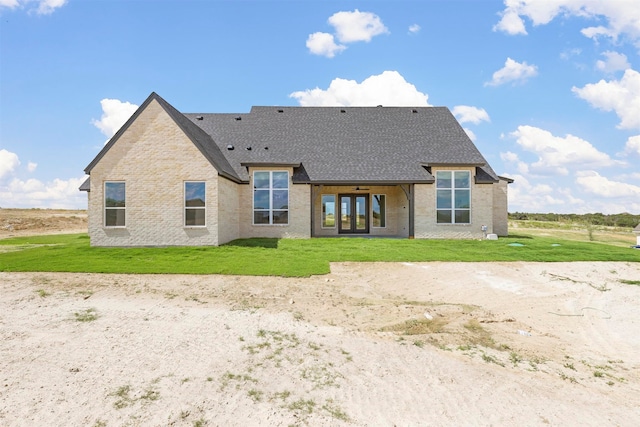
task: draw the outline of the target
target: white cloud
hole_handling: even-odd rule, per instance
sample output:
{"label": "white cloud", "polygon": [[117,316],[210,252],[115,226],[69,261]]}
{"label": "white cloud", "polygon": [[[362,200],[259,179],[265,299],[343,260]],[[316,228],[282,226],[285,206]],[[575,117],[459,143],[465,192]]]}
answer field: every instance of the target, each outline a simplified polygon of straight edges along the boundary
{"label": "white cloud", "polygon": [[63,6],[66,4],[67,0],[41,0],[38,5],[37,12],[39,14],[51,14],[54,10]]}
{"label": "white cloud", "polygon": [[636,136],[629,137],[625,145],[625,149],[623,155],[633,155],[640,156],[640,135],[636,135]]}
{"label": "white cloud", "polygon": [[336,44],[333,35],[327,33],[317,32],[310,35],[307,40],[306,45],[312,54],[323,56],[330,58],[334,57],[336,53],[344,51],[347,47],[343,45]]}
{"label": "white cloud", "polygon": [[5,185],[0,184],[0,200],[4,203],[2,207],[21,208],[86,208],[87,204],[87,198],[86,193],[77,190],[87,177],[73,178],[67,180],[57,179],[46,183],[36,179],[21,180],[16,178]]}
{"label": "white cloud", "polygon": [[572,87],[572,91],[580,97],[588,102],[593,107],[606,111],[614,111],[621,120],[618,127],[622,129],[640,129],[640,73],[632,69],[627,69],[620,80],[613,80],[609,81],[601,80],[597,83],[585,85],[583,88]]}
{"label": "white cloud", "polygon": [[573,196],[570,189],[553,186],[543,183],[538,182],[534,184],[530,182],[527,175],[517,175],[509,175],[515,182],[509,185],[508,200],[510,212],[554,212],[577,213],[583,210],[584,201]]}
{"label": "white cloud", "polygon": [[534,26],[547,24],[556,17],[576,16],[582,18],[596,20],[604,20],[607,24],[582,29],[581,33],[587,37],[594,38],[601,36],[609,37],[616,40],[623,35],[635,41],[640,40],[640,8],[635,0],[608,1],[604,0],[597,1],[591,0],[504,0],[505,8],[502,12],[500,21],[494,27],[494,31],[502,31],[508,34],[527,34],[522,16],[530,19]]}
{"label": "white cloud", "polygon": [[460,123],[469,123],[478,124],[483,121],[490,122],[489,114],[484,109],[471,106],[460,105],[454,107],[452,111],[453,115],[457,118]]}
{"label": "white cloud", "polygon": [[4,149],[0,149],[0,179],[5,177],[14,172],[16,168],[20,165],[19,157],[14,153]]}
{"label": "white cloud", "polygon": [[0,7],[5,7],[13,9],[19,6],[19,4],[18,0],[0,0]]}
{"label": "white cloud", "polygon": [[369,42],[374,36],[387,33],[389,32],[377,15],[369,12],[361,12],[357,9],[352,12],[343,11],[338,12],[331,16],[328,21],[335,29],[338,40],[343,43],[350,43],[360,41]]}
{"label": "white cloud", "polygon": [[626,55],[617,52],[611,51],[606,51],[601,54],[607,59],[603,60],[598,60],[596,63],[596,67],[597,69],[606,73],[613,73],[617,71],[623,71],[627,69],[631,68]]}
{"label": "white cloud", "polygon": [[338,78],[334,79],[326,90],[318,88],[295,92],[289,95],[298,101],[301,106],[374,106],[378,105],[393,106],[428,106],[428,95],[417,90],[415,86],[409,83],[396,71],[384,71],[383,74],[371,76],[359,83],[354,80],[349,80]]}
{"label": "white cloud", "polygon": [[560,53],[560,58],[564,60],[568,60],[573,57],[580,56],[582,53],[582,49],[578,48],[573,48],[571,49],[566,49]]}
{"label": "white cloud", "polygon": [[576,183],[587,193],[606,198],[619,198],[632,197],[637,199],[640,195],[640,186],[635,185],[624,182],[619,182],[610,180],[594,171],[583,171],[578,173],[577,174]]}
{"label": "white cloud", "polygon": [[534,181],[529,174],[508,174],[516,181],[509,185],[509,212],[540,212],[573,213],[583,214],[591,212],[601,212],[607,214],[615,214],[623,212],[636,212],[640,211],[639,187],[618,180],[614,181],[602,176],[592,171],[585,171],[576,173],[576,177],[565,184],[555,179],[551,182],[545,182],[544,178],[536,177]]}
{"label": "white cloud", "polygon": [[110,138],[114,135],[131,116],[135,112],[138,107],[137,105],[115,99],[104,99],[100,101],[103,112],[100,120],[93,119],[91,123],[99,129],[105,135]]}
{"label": "white cloud", "polygon": [[500,157],[502,161],[511,165],[516,165],[516,169],[520,174],[527,175],[529,174],[529,167],[526,163],[519,159],[519,156],[515,153],[509,151],[504,153],[500,153]]}
{"label": "white cloud", "polygon": [[475,134],[472,130],[467,128],[463,128],[464,132],[466,133],[470,140],[475,142],[477,140],[477,136]]}
{"label": "white cloud", "polygon": [[507,8],[501,15],[502,17],[500,21],[493,27],[493,31],[501,31],[511,35],[515,35],[520,34],[526,35],[527,33],[524,22],[517,12],[511,8]]}
{"label": "white cloud", "polygon": [[408,30],[409,30],[409,33],[414,34],[415,34],[419,33],[421,29],[420,25],[416,24],[414,24],[410,26]]}
{"label": "white cloud", "polygon": [[[1,207],[6,208],[86,208],[87,202],[86,194],[79,191],[79,187],[86,178],[58,179],[45,183],[37,179],[32,179],[23,180],[16,176],[18,167],[21,163],[17,154],[1,149],[0,154],[0,195]],[[36,163],[28,162],[27,171],[32,172],[37,167]]]}
{"label": "white cloud", "polygon": [[53,13],[57,9],[63,6],[67,3],[67,0],[0,0],[0,7],[6,7],[10,9],[23,8],[27,7],[33,4],[34,7],[30,8],[28,12],[34,12],[40,15],[47,15]]}
{"label": "white cloud", "polygon": [[611,159],[608,154],[599,151],[587,141],[569,134],[564,138],[552,135],[549,131],[530,126],[520,126],[511,134],[521,148],[538,156],[538,160],[529,166],[530,172],[546,175],[568,175],[569,168],[604,167],[619,164]]}
{"label": "white cloud", "polygon": [[[348,47],[343,44],[362,41],[368,42],[375,36],[389,32],[377,15],[369,12],[361,12],[357,9],[352,12],[346,11],[337,12],[328,19],[328,23],[335,28],[335,36],[331,34],[322,32],[317,32],[309,35],[307,39],[306,45],[312,54],[324,56],[331,58],[343,51]],[[335,42],[336,37],[341,44]]]}
{"label": "white cloud", "polygon": [[498,86],[509,82],[518,83],[523,83],[530,77],[536,76],[538,72],[536,65],[530,65],[525,62],[520,63],[508,57],[503,68],[493,73],[492,80],[485,83],[485,86]]}

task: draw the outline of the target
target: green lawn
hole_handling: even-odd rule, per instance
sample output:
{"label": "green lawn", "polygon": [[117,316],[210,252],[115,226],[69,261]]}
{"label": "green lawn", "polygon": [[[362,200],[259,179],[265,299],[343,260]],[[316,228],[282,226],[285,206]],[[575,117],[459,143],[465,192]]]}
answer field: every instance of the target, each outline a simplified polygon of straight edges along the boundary
{"label": "green lawn", "polygon": [[352,261],[396,261],[414,262],[437,261],[543,261],[547,262],[570,261],[619,261],[640,262],[640,250],[594,242],[583,242],[536,236],[514,235],[494,241],[462,240],[425,240],[346,238],[284,239],[241,239],[219,247],[118,248],[95,248],[89,246],[89,239],[86,234],[24,237],[0,240],[0,271],[49,272],[136,273],[232,274],[247,275],[270,275],[299,277],[329,273],[329,262]]}

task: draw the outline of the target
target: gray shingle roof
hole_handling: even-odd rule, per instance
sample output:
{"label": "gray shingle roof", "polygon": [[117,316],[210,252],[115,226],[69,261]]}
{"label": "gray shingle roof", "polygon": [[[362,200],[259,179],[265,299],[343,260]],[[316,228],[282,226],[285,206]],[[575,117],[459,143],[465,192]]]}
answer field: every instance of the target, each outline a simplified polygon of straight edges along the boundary
{"label": "gray shingle roof", "polygon": [[247,165],[256,164],[294,166],[294,182],[309,182],[326,184],[431,183],[434,179],[430,172],[431,166],[451,165],[476,166],[476,183],[494,183],[499,179],[449,110],[445,107],[254,107],[248,114],[182,114],[154,92],[153,92],[89,165],[84,169],[87,174],[135,120],[152,100],[156,100],[211,163],[221,175],[237,182],[248,182]]}
{"label": "gray shingle roof", "polygon": [[[444,107],[253,107],[249,114],[184,114],[213,138],[229,161],[235,172],[243,181],[248,179],[246,164],[301,164],[305,172],[296,171],[293,179],[318,183],[372,183],[433,182],[433,177],[426,169],[432,165],[470,165],[479,167],[479,182],[495,182],[498,178],[449,110]],[[234,150],[228,150],[227,145],[233,146]]]}

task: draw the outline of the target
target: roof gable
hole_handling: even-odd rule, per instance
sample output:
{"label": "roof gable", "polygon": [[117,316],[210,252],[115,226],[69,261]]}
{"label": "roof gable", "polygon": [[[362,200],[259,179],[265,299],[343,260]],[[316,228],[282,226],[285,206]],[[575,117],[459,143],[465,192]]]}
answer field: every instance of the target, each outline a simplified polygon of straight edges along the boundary
{"label": "roof gable", "polygon": [[151,102],[155,100],[180,128],[218,172],[221,176],[222,175],[239,183],[240,179],[223,154],[217,144],[213,141],[209,135],[187,118],[157,94],[153,92],[109,141],[92,161],[85,169],[85,173],[89,174],[93,168],[136,120]]}

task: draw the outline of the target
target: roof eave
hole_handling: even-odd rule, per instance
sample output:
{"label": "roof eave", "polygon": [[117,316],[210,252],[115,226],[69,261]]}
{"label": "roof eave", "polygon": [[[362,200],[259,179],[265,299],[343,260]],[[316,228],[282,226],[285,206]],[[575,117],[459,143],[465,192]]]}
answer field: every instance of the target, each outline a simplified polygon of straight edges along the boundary
{"label": "roof eave", "polygon": [[413,184],[433,184],[435,180],[424,179],[420,180],[391,180],[387,181],[373,180],[319,180],[299,181],[295,183],[303,183],[315,185],[340,186],[348,185],[349,186],[359,185],[380,186],[400,185]]}
{"label": "roof eave", "polygon": [[488,165],[485,163],[454,163],[450,162],[444,163],[421,162],[419,166],[426,167],[482,167]]}
{"label": "roof eave", "polygon": [[90,177],[88,177],[81,185],[79,188],[79,191],[83,191],[90,192]]}
{"label": "roof eave", "polygon": [[291,167],[295,168],[300,167],[301,163],[288,163],[268,162],[241,162],[240,165],[244,167]]}

